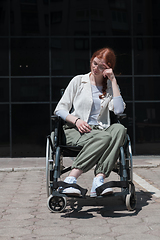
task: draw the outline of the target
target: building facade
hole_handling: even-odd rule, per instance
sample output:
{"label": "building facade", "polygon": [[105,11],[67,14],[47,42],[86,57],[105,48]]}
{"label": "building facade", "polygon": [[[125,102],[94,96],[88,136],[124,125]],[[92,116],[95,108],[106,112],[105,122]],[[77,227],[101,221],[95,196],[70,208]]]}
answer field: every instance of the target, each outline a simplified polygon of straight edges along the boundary
{"label": "building facade", "polygon": [[127,106],[126,111],[127,117],[123,123],[127,128],[132,142],[133,153],[141,155],[149,154],[154,155],[160,155],[160,96],[159,92],[160,80],[160,49],[159,45],[160,37],[160,1],[156,0],[101,0],[97,1],[93,0],[0,0],[0,7],[0,117],[0,157],[35,157],[45,156],[45,151],[46,137],[52,130],[52,122],[50,117],[60,97],[60,89],[65,88],[74,75],[90,72],[90,58],[93,52],[102,47],[108,46],[114,49],[117,57],[117,63],[115,72],[120,89]]}

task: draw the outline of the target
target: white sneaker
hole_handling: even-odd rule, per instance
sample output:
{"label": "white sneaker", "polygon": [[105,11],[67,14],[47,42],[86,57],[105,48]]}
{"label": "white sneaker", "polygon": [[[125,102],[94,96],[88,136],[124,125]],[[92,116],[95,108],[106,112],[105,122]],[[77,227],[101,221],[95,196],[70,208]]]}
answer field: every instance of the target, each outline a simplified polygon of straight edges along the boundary
{"label": "white sneaker", "polygon": [[[77,196],[81,196],[81,191],[78,189],[71,187],[65,189],[61,192],[67,195]],[[72,177],[65,177],[67,178],[63,181],[66,183],[72,184],[72,183],[76,184],[77,183],[77,179],[76,178],[71,176]]]}
{"label": "white sneaker", "polygon": [[[100,177],[96,177],[93,179],[92,188],[90,193],[90,197],[97,197],[96,191],[96,187],[97,188],[104,184],[104,180],[102,176],[98,176]],[[99,195],[103,196],[106,195],[111,194],[113,193],[113,189],[111,188],[107,188]]]}

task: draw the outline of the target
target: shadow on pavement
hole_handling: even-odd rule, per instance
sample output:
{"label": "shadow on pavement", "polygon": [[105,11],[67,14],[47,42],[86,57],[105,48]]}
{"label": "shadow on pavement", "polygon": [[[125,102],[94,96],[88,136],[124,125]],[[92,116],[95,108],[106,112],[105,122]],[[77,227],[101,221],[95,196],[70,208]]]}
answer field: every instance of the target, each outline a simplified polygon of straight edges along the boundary
{"label": "shadow on pavement", "polygon": [[138,191],[137,193],[136,191],[137,198],[137,202],[136,209],[133,211],[128,211],[125,204],[124,200],[120,197],[116,197],[110,196],[103,198],[93,198],[87,197],[84,199],[82,199],[68,198],[66,210],[62,213],[61,217],[66,218],[74,218],[85,219],[94,218],[95,214],[99,214],[103,217],[108,217],[119,218],[129,216],[133,216],[137,215],[141,211],[143,207],[147,206],[152,199],[152,194],[142,191]]}

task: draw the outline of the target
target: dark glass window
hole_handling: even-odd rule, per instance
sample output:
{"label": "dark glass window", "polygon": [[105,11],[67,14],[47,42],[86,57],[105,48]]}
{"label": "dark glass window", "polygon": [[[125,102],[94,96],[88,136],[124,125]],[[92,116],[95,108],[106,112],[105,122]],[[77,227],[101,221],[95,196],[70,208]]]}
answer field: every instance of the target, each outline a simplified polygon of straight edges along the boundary
{"label": "dark glass window", "polygon": [[115,36],[122,35],[120,36],[130,35],[131,31],[130,32],[131,18],[131,10],[130,1],[120,0],[122,1],[116,0],[117,1],[109,0],[110,1],[99,0],[97,4],[97,0],[92,0],[91,3],[91,7],[90,11],[91,17],[90,15],[91,21],[91,32],[92,36],[108,36],[108,35],[112,36],[117,35]]}
{"label": "dark glass window", "polygon": [[49,15],[48,6],[47,6],[45,1],[29,0],[23,0],[17,2],[16,0],[12,0],[11,3],[11,11],[10,15],[11,15],[10,19],[11,31],[11,35],[16,36],[47,36],[49,33],[49,17],[47,20],[46,16]]}
{"label": "dark glass window", "polygon": [[140,78],[135,78],[135,100],[160,100],[159,87],[158,87],[160,82],[160,78],[156,77],[142,77]]}
{"label": "dark glass window", "polygon": [[0,78],[0,102],[9,102],[9,79],[7,78]]}
{"label": "dark glass window", "polygon": [[8,36],[9,32],[9,26],[8,22],[9,24],[8,18],[9,20],[9,16],[8,12],[9,14],[8,4],[9,0],[1,0],[0,3],[0,36]]}
{"label": "dark glass window", "polygon": [[70,39],[70,38],[65,39],[59,38],[52,38],[52,44],[51,42],[52,49],[51,54],[52,52],[52,75],[61,75],[59,76],[68,75],[74,75],[79,74],[86,73],[91,70],[90,69],[89,50],[89,39],[79,38]]}
{"label": "dark glass window", "polygon": [[117,82],[119,86],[122,96],[125,102],[127,100],[131,100],[133,99],[132,96],[132,78],[130,77],[118,77],[117,75],[116,79],[117,77]]}
{"label": "dark glass window", "polygon": [[25,101],[32,101],[36,102],[41,101],[49,101],[49,79],[45,79],[43,78],[39,79],[35,78],[28,78],[30,79],[24,78],[20,78],[18,79],[12,79],[12,101],[16,102]]}
{"label": "dark glass window", "polygon": [[4,105],[0,104],[0,133],[1,133],[0,136],[0,157],[9,157],[10,155],[10,142],[9,125],[9,106],[8,104]]}
{"label": "dark glass window", "polygon": [[160,38],[136,38],[135,41],[135,54],[134,59],[135,57],[135,64],[134,62],[135,68],[135,74],[160,74],[160,57],[159,46]]}
{"label": "dark glass window", "polygon": [[3,76],[8,76],[9,74],[9,51],[8,38],[3,38],[5,39],[0,39],[0,75]]}
{"label": "dark glass window", "polygon": [[89,1],[79,1],[71,0],[69,1],[51,1],[50,8],[50,12],[51,20],[50,18],[51,24],[51,35],[55,35],[62,36],[60,35],[69,36],[73,36],[77,35],[81,36],[88,35],[89,33]]}
{"label": "dark glass window", "polygon": [[45,39],[37,38],[39,39],[33,38],[19,38],[17,39],[11,39],[11,72],[12,76],[30,76],[34,75],[40,76],[49,75],[49,46],[48,39],[44,38]]}
{"label": "dark glass window", "polygon": [[56,78],[52,78],[52,101],[54,101],[58,102],[60,100],[61,96],[61,89],[65,89],[70,81],[72,77],[58,78],[54,77]]}
{"label": "dark glass window", "polygon": [[159,112],[160,107],[160,103],[136,103],[135,113],[136,115],[136,154],[151,154],[155,155],[156,154],[160,155],[160,147],[159,149],[160,143],[160,110]]}
{"label": "dark glass window", "polygon": [[49,0],[43,0],[43,2],[46,6],[47,4],[48,6]]}
{"label": "dark glass window", "polygon": [[160,16],[159,12],[160,6],[160,1],[156,0],[147,0],[143,1],[133,1],[133,9],[134,9],[133,13],[134,25],[133,24],[134,35],[152,35],[159,36],[160,34]]}
{"label": "dark glass window", "polygon": [[117,57],[117,61],[115,69],[115,73],[125,75],[132,74],[132,66],[131,47],[131,39],[129,38],[93,38],[91,39],[92,53],[97,50],[106,46],[111,48],[114,50]]}
{"label": "dark glass window", "polygon": [[16,104],[17,105],[12,105],[12,131],[13,153],[13,157],[19,157],[23,156],[24,157],[43,156],[45,155],[45,151],[46,137],[50,130],[49,126],[50,118],[49,104],[24,104],[20,105]]}

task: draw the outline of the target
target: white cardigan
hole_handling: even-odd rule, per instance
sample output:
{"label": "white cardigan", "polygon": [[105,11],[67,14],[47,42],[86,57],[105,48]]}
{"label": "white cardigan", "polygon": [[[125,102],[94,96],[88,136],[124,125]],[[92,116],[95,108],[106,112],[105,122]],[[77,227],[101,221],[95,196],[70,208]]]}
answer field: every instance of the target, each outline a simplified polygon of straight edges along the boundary
{"label": "white cardigan", "polygon": [[[90,73],[88,73],[88,74],[75,76],[70,82],[66,89],[55,110],[54,113],[56,113],[56,111],[61,110],[70,111],[73,106],[73,111],[71,114],[77,117],[79,117],[83,120],[87,122],[88,121],[92,106],[93,101],[92,98],[92,94],[91,85],[89,77]],[[98,119],[99,127],[102,128],[108,128],[110,125],[110,118],[109,111],[114,111],[113,100],[113,95],[111,81],[107,79],[107,86],[106,97],[105,95],[103,99],[101,99],[101,109],[97,121]]]}

